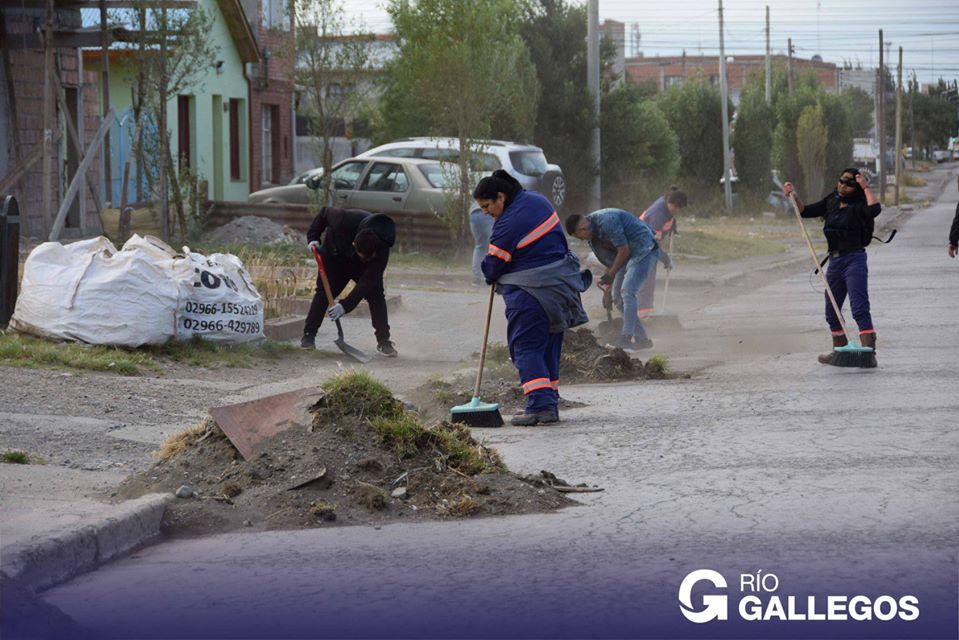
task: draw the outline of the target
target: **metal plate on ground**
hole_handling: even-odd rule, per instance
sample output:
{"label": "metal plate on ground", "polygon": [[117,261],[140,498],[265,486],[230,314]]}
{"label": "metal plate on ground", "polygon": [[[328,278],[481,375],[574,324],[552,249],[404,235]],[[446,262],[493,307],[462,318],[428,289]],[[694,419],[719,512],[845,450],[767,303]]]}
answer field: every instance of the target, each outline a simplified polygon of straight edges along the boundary
{"label": "metal plate on ground", "polygon": [[212,418],[245,459],[249,459],[257,445],[264,440],[293,427],[309,428],[312,422],[312,416],[308,410],[323,397],[324,393],[320,387],[310,387],[294,391],[278,394],[246,402],[218,407],[212,407],[208,410]]}

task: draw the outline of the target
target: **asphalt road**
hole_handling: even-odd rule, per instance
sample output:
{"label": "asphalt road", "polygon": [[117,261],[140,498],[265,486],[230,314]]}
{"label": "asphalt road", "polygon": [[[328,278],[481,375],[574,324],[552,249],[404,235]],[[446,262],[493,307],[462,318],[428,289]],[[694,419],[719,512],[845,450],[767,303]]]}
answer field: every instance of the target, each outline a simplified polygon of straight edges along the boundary
{"label": "asphalt road", "polygon": [[[908,215],[893,244],[870,248],[872,306],[879,337],[878,370],[840,370],[815,363],[829,339],[822,317],[822,294],[805,271],[710,305],[685,319],[687,331],[671,340],[687,361],[715,362],[687,381],[566,387],[563,395],[589,405],[565,413],[561,427],[530,430],[504,428],[487,436],[515,471],[550,470],[567,480],[602,485],[606,492],[581,497],[582,505],[557,514],[412,525],[230,535],[162,543],[47,592],[44,598],[102,637],[584,637],[957,637],[957,541],[959,537],[959,438],[955,424],[959,409],[959,262],[946,256],[946,237],[957,195],[952,187],[937,205]],[[759,597],[799,595],[798,609],[824,609],[827,595],[918,597],[918,620],[743,622],[734,606],[744,594],[740,574],[776,573],[778,588]],[[730,585],[709,592],[730,596],[729,620],[696,625],[682,617],[677,594],[681,580],[693,569],[719,570]],[[693,609],[703,609],[703,583],[693,590]]]}

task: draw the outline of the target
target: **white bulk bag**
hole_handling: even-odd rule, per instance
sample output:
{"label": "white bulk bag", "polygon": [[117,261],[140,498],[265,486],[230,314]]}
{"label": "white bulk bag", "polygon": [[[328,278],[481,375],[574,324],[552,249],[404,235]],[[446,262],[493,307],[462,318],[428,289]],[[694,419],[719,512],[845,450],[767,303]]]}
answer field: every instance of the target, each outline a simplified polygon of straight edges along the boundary
{"label": "white bulk bag", "polygon": [[21,290],[10,326],[19,331],[49,338],[78,341],[93,344],[135,347],[146,344],[162,344],[176,334],[176,313],[179,296],[178,280],[189,275],[187,271],[174,263],[171,250],[159,241],[135,237],[119,252],[105,236],[64,245],[54,242],[43,243],[31,252],[25,264]]}
{"label": "white bulk bag", "polygon": [[187,340],[195,336],[214,341],[233,343],[248,342],[265,338],[263,302],[242,262],[236,256],[229,254],[212,254],[208,257],[190,251],[188,247],[184,247],[185,261],[189,266],[189,276],[180,282],[181,293],[177,316],[177,334],[180,339]]}

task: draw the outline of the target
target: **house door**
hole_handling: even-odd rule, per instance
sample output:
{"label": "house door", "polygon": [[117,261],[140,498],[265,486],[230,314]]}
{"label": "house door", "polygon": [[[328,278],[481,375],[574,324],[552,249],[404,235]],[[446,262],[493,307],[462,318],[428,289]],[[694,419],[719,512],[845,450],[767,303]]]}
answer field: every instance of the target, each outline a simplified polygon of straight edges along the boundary
{"label": "house door", "polygon": [[191,158],[191,145],[192,137],[190,111],[191,96],[178,95],[177,106],[178,113],[177,156],[178,160],[177,167],[181,170],[192,167]]}
{"label": "house door", "polygon": [[224,200],[224,183],[223,116],[223,104],[222,97],[218,95],[214,95],[212,99],[213,145],[213,199],[219,201]]}

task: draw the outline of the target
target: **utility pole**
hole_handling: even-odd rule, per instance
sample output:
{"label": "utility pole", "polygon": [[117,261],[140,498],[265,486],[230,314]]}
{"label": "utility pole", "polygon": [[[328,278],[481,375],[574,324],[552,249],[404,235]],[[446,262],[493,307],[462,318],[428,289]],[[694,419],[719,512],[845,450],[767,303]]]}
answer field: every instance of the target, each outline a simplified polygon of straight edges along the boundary
{"label": "utility pole", "polygon": [[720,54],[719,64],[722,110],[722,133],[724,176],[724,197],[725,209],[729,212],[732,208],[732,197],[731,168],[729,148],[729,128],[726,65],[724,49],[724,29],[722,0],[718,0],[719,12],[719,32]]}
{"label": "utility pole", "polygon": [[902,115],[901,111],[902,107],[902,75],[903,49],[900,45],[898,54],[896,108],[895,147],[894,169],[895,173],[895,205],[898,207],[900,203],[900,193],[902,157]]}
{"label": "utility pole", "polygon": [[879,54],[878,85],[877,90],[879,102],[879,126],[878,130],[879,142],[879,165],[880,191],[879,198],[880,202],[885,202],[886,180],[885,146],[885,84],[884,51],[883,30],[879,29]]}
{"label": "utility pole", "polygon": [[915,72],[913,78],[913,82],[910,83],[909,100],[910,137],[910,146],[912,147],[911,162],[911,167],[914,171],[916,167],[916,157],[918,154],[918,150],[916,146],[915,137],[914,110],[913,96],[915,92],[914,89],[914,85],[918,86],[918,82],[915,77]]}
{"label": "utility pole", "polygon": [[791,38],[788,38],[788,49],[787,76],[788,92],[792,95],[794,88],[793,63],[793,54],[794,50]]}
{"label": "utility pole", "polygon": [[767,4],[765,9],[766,29],[766,44],[765,67],[765,99],[767,106],[771,105],[772,99],[771,55],[771,47],[770,40],[771,36],[770,29],[770,10]]}
{"label": "utility pole", "polygon": [[588,89],[592,95],[595,117],[592,140],[592,157],[595,164],[596,173],[591,187],[589,200],[591,210],[598,210],[601,206],[601,169],[602,165],[600,119],[601,112],[600,93],[600,76],[598,0],[589,0],[588,11],[588,42],[587,79]]}

